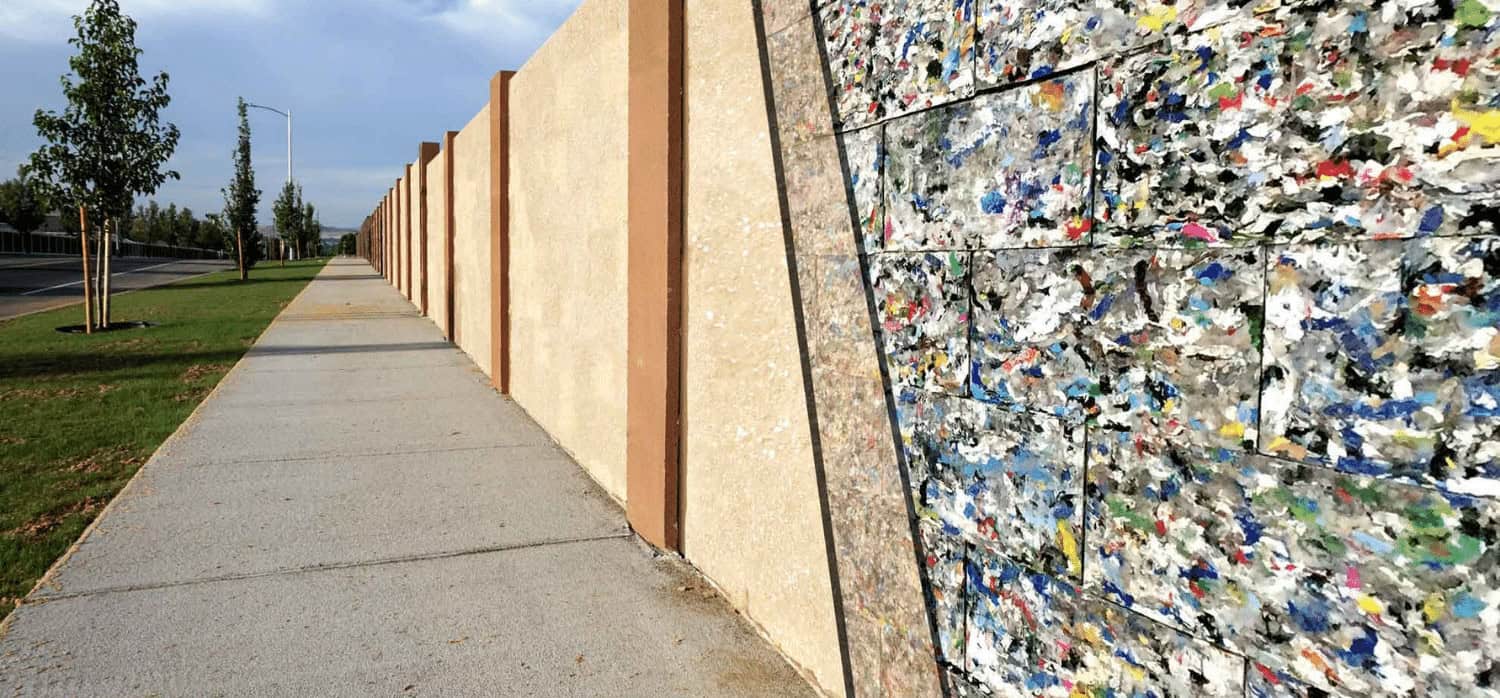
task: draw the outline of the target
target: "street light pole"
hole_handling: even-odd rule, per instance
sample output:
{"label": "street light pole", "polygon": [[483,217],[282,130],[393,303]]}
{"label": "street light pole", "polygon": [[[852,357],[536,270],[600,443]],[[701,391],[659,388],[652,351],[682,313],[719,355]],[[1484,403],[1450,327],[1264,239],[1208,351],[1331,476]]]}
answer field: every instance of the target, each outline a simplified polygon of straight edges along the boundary
{"label": "street light pole", "polygon": [[[293,122],[292,115],[290,110],[283,111],[272,107],[251,103],[246,106],[253,108],[257,108],[269,111],[282,115],[286,118],[287,132],[287,179],[288,183],[293,182]],[[269,247],[269,240],[267,240],[267,246]],[[269,248],[267,252],[269,257]]]}

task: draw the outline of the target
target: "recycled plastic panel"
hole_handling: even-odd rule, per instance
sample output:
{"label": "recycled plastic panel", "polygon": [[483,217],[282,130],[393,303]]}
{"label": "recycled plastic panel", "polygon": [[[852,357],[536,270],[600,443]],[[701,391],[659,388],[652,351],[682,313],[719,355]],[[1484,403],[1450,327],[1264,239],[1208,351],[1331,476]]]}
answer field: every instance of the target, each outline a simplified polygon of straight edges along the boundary
{"label": "recycled plastic panel", "polygon": [[1263,322],[1263,265],[1259,248],[1233,250],[1166,250],[1098,254],[1094,261],[1093,288],[1097,296],[1090,317],[1091,354],[1099,358],[1100,423],[1132,431],[1132,438],[1156,443],[1173,442],[1254,452],[1259,404],[1260,327]]}
{"label": "recycled plastic panel", "polygon": [[971,556],[967,567],[970,595],[969,639],[966,677],[999,696],[1118,696],[1171,698],[1234,697],[1243,696],[1243,662],[1237,657],[1112,604],[1089,600],[1071,583],[1038,573],[1000,557],[981,553]]}
{"label": "recycled plastic panel", "polygon": [[885,224],[884,207],[882,203],[882,174],[885,157],[882,125],[844,133],[839,136],[849,168],[849,177],[863,248],[870,253],[882,249]]}
{"label": "recycled plastic panel", "polygon": [[[1492,502],[1269,458],[1173,447],[1154,453],[1111,438],[1090,439],[1087,587],[1114,602],[1240,652],[1260,655],[1262,662],[1320,690],[1403,696],[1413,687],[1424,687],[1416,695],[1467,695],[1479,689],[1475,677],[1495,666],[1500,583],[1495,546],[1500,510]],[[1452,674],[1453,665],[1472,669]]]}
{"label": "recycled plastic panel", "polygon": [[878,27],[875,47],[874,72],[879,91],[878,116],[892,116],[923,109],[973,95],[974,90],[975,0],[875,0],[874,17]]}
{"label": "recycled plastic panel", "polygon": [[[1494,301],[1496,200],[1500,193],[1496,0],[1310,3],[1306,0],[977,4],[976,74],[963,76],[961,42],[951,72],[940,61],[915,84],[886,57],[896,35],[934,56],[968,2],[869,2],[877,33],[870,74],[879,124],[840,133],[854,218],[838,227],[824,208],[792,205],[794,229],[815,212],[820,226],[797,251],[858,266],[829,240],[862,245],[879,327],[867,354],[885,358],[931,600],[937,647],[928,649],[954,695],[1095,696],[1497,696],[1495,506],[1500,407],[1500,301]],[[891,519],[890,485],[886,462],[857,459],[832,472],[828,488],[844,585],[858,695],[902,694],[902,679],[923,675],[918,627],[908,622],[888,626],[877,614],[911,608],[912,584],[897,588],[910,535]],[[826,356],[862,337],[843,313],[812,312],[808,332],[824,440],[858,456],[876,439],[868,395],[846,399],[824,384],[855,364]],[[801,152],[788,149],[789,199],[816,198]],[[847,273],[816,272],[812,284],[848,296]],[[843,429],[846,411],[865,427]]]}
{"label": "recycled plastic panel", "polygon": [[980,0],[977,83],[984,87],[1045,77],[1055,72],[1085,65],[1100,57],[1175,33],[1221,21],[1228,13],[1227,3],[1198,0],[1167,2],[1160,0],[1124,0],[1113,2],[1080,2],[1076,0],[1044,0],[1022,3],[1011,0]]}
{"label": "recycled plastic panel", "polygon": [[1265,370],[1264,452],[1329,466],[1350,472],[1395,477],[1445,486],[1457,492],[1500,495],[1500,309],[1500,238],[1477,237],[1274,247],[1269,256]]}
{"label": "recycled plastic panel", "polygon": [[843,127],[853,126],[875,117],[875,89],[871,73],[871,66],[876,27],[869,0],[834,0],[820,10],[819,15],[827,56],[835,109],[835,123]]}
{"label": "recycled plastic panel", "polygon": [[1085,245],[1092,222],[1089,197],[1092,162],[1089,153],[1093,103],[1093,75],[1088,72],[995,94],[888,123],[886,130],[887,166],[885,188],[887,227],[885,250],[983,249]]}
{"label": "recycled plastic panel", "polygon": [[938,651],[943,660],[953,666],[964,667],[967,618],[965,561],[967,546],[961,539],[944,534],[939,525],[923,521],[919,531],[924,550],[927,573],[934,599],[933,605],[938,634]]}
{"label": "recycled plastic panel", "polygon": [[1043,695],[1049,688],[1054,690],[1070,678],[1072,668],[1082,662],[1068,638],[1081,597],[1077,587],[1068,582],[1031,571],[1001,556],[976,551],[966,564],[970,604],[966,672],[973,680],[999,691],[1011,690],[1010,695]]}
{"label": "recycled plastic panel", "polygon": [[1153,48],[1101,62],[1099,141],[1099,241],[1111,244],[1246,244],[1264,240],[1359,239],[1495,232],[1500,220],[1500,121],[1500,66],[1490,58],[1500,46],[1499,7],[1475,0],[1445,19],[1439,3],[1340,3],[1335,7],[1288,8],[1269,15],[1242,15],[1227,24],[1170,38]]}
{"label": "recycled plastic panel", "polygon": [[938,525],[941,532],[1005,554],[1012,559],[1058,576],[1077,578],[1082,574],[1078,534],[1081,523],[1081,496],[1084,460],[1084,428],[1047,415],[1019,411],[959,398],[917,398],[921,419],[914,426],[908,450],[935,455],[926,465],[929,474],[922,483],[913,481],[913,487],[920,487],[918,516]]}
{"label": "recycled plastic panel", "polygon": [[870,272],[876,301],[877,319],[880,324],[893,390],[899,393],[906,391],[966,395],[969,370],[968,341],[969,301],[966,283],[968,254],[954,252],[875,255],[870,262]]}
{"label": "recycled plastic panel", "polygon": [[1134,698],[1223,698],[1243,696],[1243,660],[1206,643],[1106,602],[1084,600],[1065,641],[1078,644],[1077,651],[1082,659],[1081,666],[1073,671],[1068,695],[1100,696],[1127,696]]}
{"label": "recycled plastic panel", "polygon": [[1094,312],[1101,310],[1095,283],[1094,255],[1086,249],[976,251],[971,280],[974,297],[972,340],[973,354],[971,391],[976,399],[1026,408],[1077,421],[1097,414],[1098,356],[1093,353],[1089,334]]}

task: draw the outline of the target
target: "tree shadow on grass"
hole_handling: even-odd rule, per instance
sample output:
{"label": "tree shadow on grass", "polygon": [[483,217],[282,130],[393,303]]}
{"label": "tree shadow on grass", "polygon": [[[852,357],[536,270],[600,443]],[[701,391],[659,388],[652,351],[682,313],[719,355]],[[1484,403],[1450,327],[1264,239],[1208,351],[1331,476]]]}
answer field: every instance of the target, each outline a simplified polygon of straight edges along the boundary
{"label": "tree shadow on grass", "polygon": [[50,377],[123,371],[130,369],[146,369],[165,364],[181,364],[235,362],[246,352],[247,348],[227,348],[222,350],[181,352],[55,353],[24,353],[7,355],[0,365],[0,380]]}

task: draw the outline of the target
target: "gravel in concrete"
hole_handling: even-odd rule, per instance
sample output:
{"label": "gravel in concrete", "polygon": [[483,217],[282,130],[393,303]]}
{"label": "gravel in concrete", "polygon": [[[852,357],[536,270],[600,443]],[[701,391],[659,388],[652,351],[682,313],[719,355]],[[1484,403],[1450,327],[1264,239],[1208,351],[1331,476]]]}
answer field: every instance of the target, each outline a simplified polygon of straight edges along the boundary
{"label": "gravel in concrete", "polygon": [[257,695],[812,696],[810,686],[683,562],[655,554],[630,535],[619,508],[517,406],[494,393],[481,373],[360,260],[337,259],[288,308],[217,390],[144,468],[84,539],[0,629],[0,695]]}

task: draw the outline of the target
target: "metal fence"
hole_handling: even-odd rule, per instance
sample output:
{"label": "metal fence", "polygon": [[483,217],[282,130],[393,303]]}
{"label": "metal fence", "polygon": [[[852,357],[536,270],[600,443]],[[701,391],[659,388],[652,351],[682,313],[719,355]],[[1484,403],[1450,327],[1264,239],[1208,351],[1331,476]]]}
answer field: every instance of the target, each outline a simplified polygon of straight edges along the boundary
{"label": "metal fence", "polygon": [[[24,234],[0,229],[0,254],[49,254],[80,255],[78,236],[64,233],[32,233],[28,247]],[[226,257],[222,251],[133,241],[126,239],[115,242],[114,255],[119,256],[189,259],[222,259]]]}

